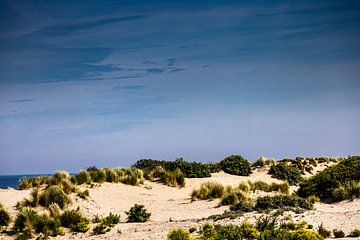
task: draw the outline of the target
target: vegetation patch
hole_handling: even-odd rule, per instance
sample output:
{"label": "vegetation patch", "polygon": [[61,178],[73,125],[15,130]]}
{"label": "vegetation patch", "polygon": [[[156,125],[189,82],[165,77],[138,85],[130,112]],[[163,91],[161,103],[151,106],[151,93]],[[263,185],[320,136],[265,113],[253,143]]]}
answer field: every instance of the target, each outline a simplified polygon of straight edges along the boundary
{"label": "vegetation patch", "polygon": [[134,206],[130,208],[129,212],[126,212],[127,216],[128,214],[127,221],[128,222],[144,222],[148,221],[151,215],[151,213],[146,210],[144,206],[144,205],[135,204]]}
{"label": "vegetation patch", "polygon": [[201,184],[201,185],[199,189],[192,190],[194,191],[191,194],[191,199],[194,200],[199,199],[203,200],[210,199],[220,198],[224,195],[225,191],[225,190],[224,186],[216,182],[208,182]]}
{"label": "vegetation patch", "polygon": [[270,167],[269,172],[272,176],[273,177],[281,180],[285,180],[291,185],[296,185],[303,180],[302,179],[301,173],[298,168],[291,166],[290,167],[287,163],[281,162],[280,163],[273,165]]}
{"label": "vegetation patch", "polygon": [[249,176],[252,172],[251,167],[251,165],[248,160],[239,155],[232,155],[228,157],[227,157],[220,162],[219,164],[222,170],[227,173],[235,175],[245,176]]}
{"label": "vegetation patch", "polygon": [[319,197],[323,201],[333,202],[334,201],[338,201],[355,197],[360,197],[360,156],[354,156],[341,161],[339,164],[331,166],[327,168],[323,171],[316,174],[316,175],[301,183],[297,194],[302,197],[308,197],[313,195]]}

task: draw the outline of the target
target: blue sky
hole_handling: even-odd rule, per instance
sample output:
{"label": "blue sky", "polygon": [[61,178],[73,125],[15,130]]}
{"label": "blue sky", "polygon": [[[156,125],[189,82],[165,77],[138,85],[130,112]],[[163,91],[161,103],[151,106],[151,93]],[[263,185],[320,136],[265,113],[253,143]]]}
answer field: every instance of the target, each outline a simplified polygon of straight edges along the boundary
{"label": "blue sky", "polygon": [[253,161],[262,155],[277,158],[301,156],[343,156],[360,154],[360,78],[360,3],[355,1],[49,1],[0,1],[0,174],[33,173],[46,173],[61,169],[73,172],[88,166],[127,166],[141,158],[170,159],[181,156],[190,161],[218,161],[231,154],[240,154]]}

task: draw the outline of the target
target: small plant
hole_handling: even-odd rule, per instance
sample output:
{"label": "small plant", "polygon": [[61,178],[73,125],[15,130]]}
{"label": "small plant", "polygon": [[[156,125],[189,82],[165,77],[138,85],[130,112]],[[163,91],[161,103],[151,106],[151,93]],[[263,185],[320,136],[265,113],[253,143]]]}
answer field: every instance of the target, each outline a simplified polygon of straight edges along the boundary
{"label": "small plant", "polygon": [[110,227],[103,224],[99,224],[97,225],[93,228],[93,234],[97,235],[104,234],[112,229]]}
{"label": "small plant", "polygon": [[240,201],[247,201],[248,197],[248,195],[247,193],[240,190],[234,190],[224,195],[221,200],[220,205],[232,205],[236,204]]}
{"label": "small plant", "polygon": [[83,199],[87,199],[89,196],[89,190],[87,189],[83,191],[78,193],[78,196]]}
{"label": "small plant", "polygon": [[4,227],[8,226],[11,220],[11,218],[8,212],[1,206],[0,207],[0,230],[3,226]]}
{"label": "small plant", "polygon": [[228,157],[227,157],[219,163],[220,166],[223,171],[230,174],[244,176],[248,176],[252,173],[251,169],[251,165],[248,160],[239,155],[232,155]]}
{"label": "small plant", "polygon": [[322,222],[320,226],[319,224],[318,231],[318,232],[323,238],[327,238],[331,236],[331,232],[324,227]]}
{"label": "small plant", "polygon": [[61,210],[58,204],[57,203],[54,203],[50,204],[48,208],[49,208],[50,216],[54,218],[54,219],[58,219],[61,215]]}
{"label": "small plant", "polygon": [[360,237],[360,229],[354,229],[354,231],[353,229],[349,235],[351,237]]}
{"label": "small plant", "polygon": [[109,215],[102,220],[102,223],[107,226],[112,227],[117,224],[119,223],[120,219],[120,215],[114,214],[111,212],[110,211]]}
{"label": "small plant", "polygon": [[257,218],[255,226],[256,226],[256,230],[257,229],[261,232],[265,231],[266,230],[270,230],[276,228],[278,224],[278,220],[277,217],[265,216],[263,215],[258,218]]}
{"label": "small plant", "polygon": [[307,201],[312,203],[313,204],[317,202],[320,202],[320,198],[314,195],[310,195],[312,196],[308,196],[306,199]]}
{"label": "small plant", "polygon": [[70,228],[74,231],[77,232],[84,232],[88,231],[90,227],[88,224],[89,224],[89,220],[82,216],[82,214],[77,210],[67,210],[61,215],[60,219],[61,223],[62,226]]}
{"label": "small plant", "polygon": [[190,227],[189,230],[190,233],[192,233],[196,231],[198,229],[195,227]]}
{"label": "small plant", "polygon": [[290,239],[293,240],[323,240],[323,237],[319,234],[313,231],[314,230],[303,229],[303,228],[296,231],[292,234]]}
{"label": "small plant", "polygon": [[129,212],[126,212],[127,216],[128,214],[127,221],[130,222],[145,222],[149,219],[151,215],[144,207],[144,205],[135,204],[134,206],[130,208]]}
{"label": "small plant", "polygon": [[334,229],[333,232],[334,237],[337,238],[341,238],[345,237],[345,234],[342,230]]}
{"label": "small plant", "polygon": [[36,211],[29,207],[25,207],[21,209],[17,215],[14,224],[14,230],[18,232],[22,232],[25,230],[31,233],[34,229],[34,224],[36,220],[38,217],[38,215]]}
{"label": "small plant", "polygon": [[196,189],[192,191],[191,198],[192,200],[199,199],[204,200],[209,199],[220,198],[224,195],[225,191],[225,190],[224,186],[216,182],[208,182],[201,184],[201,185],[199,189]]}
{"label": "small plant", "polygon": [[183,229],[174,229],[170,231],[167,237],[168,240],[190,240],[191,238],[190,233],[187,231]]}

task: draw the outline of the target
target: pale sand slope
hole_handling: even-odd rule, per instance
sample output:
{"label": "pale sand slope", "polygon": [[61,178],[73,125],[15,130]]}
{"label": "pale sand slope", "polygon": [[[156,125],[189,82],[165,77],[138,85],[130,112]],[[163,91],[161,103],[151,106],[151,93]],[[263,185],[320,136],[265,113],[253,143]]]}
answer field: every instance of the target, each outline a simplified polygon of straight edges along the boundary
{"label": "pale sand slope", "polygon": [[[85,216],[92,217],[98,214],[104,216],[111,212],[120,214],[122,222],[118,224],[109,232],[103,235],[92,236],[90,231],[85,234],[78,234],[68,233],[62,237],[58,237],[55,239],[166,239],[167,234],[170,229],[179,227],[186,228],[194,226],[198,228],[208,220],[200,220],[211,215],[223,213],[228,207],[217,207],[219,200],[209,201],[199,201],[191,202],[189,197],[192,190],[207,181],[215,181],[225,185],[236,185],[243,181],[252,181],[261,180],[269,183],[281,181],[271,178],[264,169],[257,169],[251,176],[247,177],[235,176],[223,173],[214,173],[211,178],[193,179],[186,179],[186,187],[179,189],[170,187],[157,183],[146,181],[144,185],[136,187],[122,184],[115,184],[105,183],[98,187],[90,189],[90,194],[91,200],[86,201],[71,195],[73,202],[71,208],[75,208],[79,205]],[[316,210],[303,213],[296,216],[294,213],[284,213],[294,215],[293,220],[304,220],[316,227],[323,222],[325,226],[330,229],[338,228],[344,230],[346,234],[355,228],[360,228],[360,200],[356,200],[351,202],[346,201],[331,205],[323,204],[315,204]],[[30,191],[4,190],[0,190],[0,201],[11,213],[14,217],[16,213],[14,207],[17,201],[29,196]],[[125,211],[128,211],[135,203],[142,204],[152,213],[151,220],[145,223],[126,223],[126,216]],[[259,214],[250,213],[234,220],[221,220],[216,223],[239,223],[246,219],[253,221]],[[0,235],[0,239],[13,239],[13,237]],[[122,231],[120,235],[118,231]]]}

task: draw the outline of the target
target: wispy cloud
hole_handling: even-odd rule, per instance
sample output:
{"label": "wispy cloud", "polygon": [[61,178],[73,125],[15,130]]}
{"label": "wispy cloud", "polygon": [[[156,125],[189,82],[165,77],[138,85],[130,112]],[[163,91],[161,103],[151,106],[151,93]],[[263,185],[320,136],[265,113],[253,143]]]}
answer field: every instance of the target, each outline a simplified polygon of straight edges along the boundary
{"label": "wispy cloud", "polygon": [[28,98],[30,99],[17,99],[11,100],[8,102],[17,103],[22,103],[35,101],[37,99]]}

